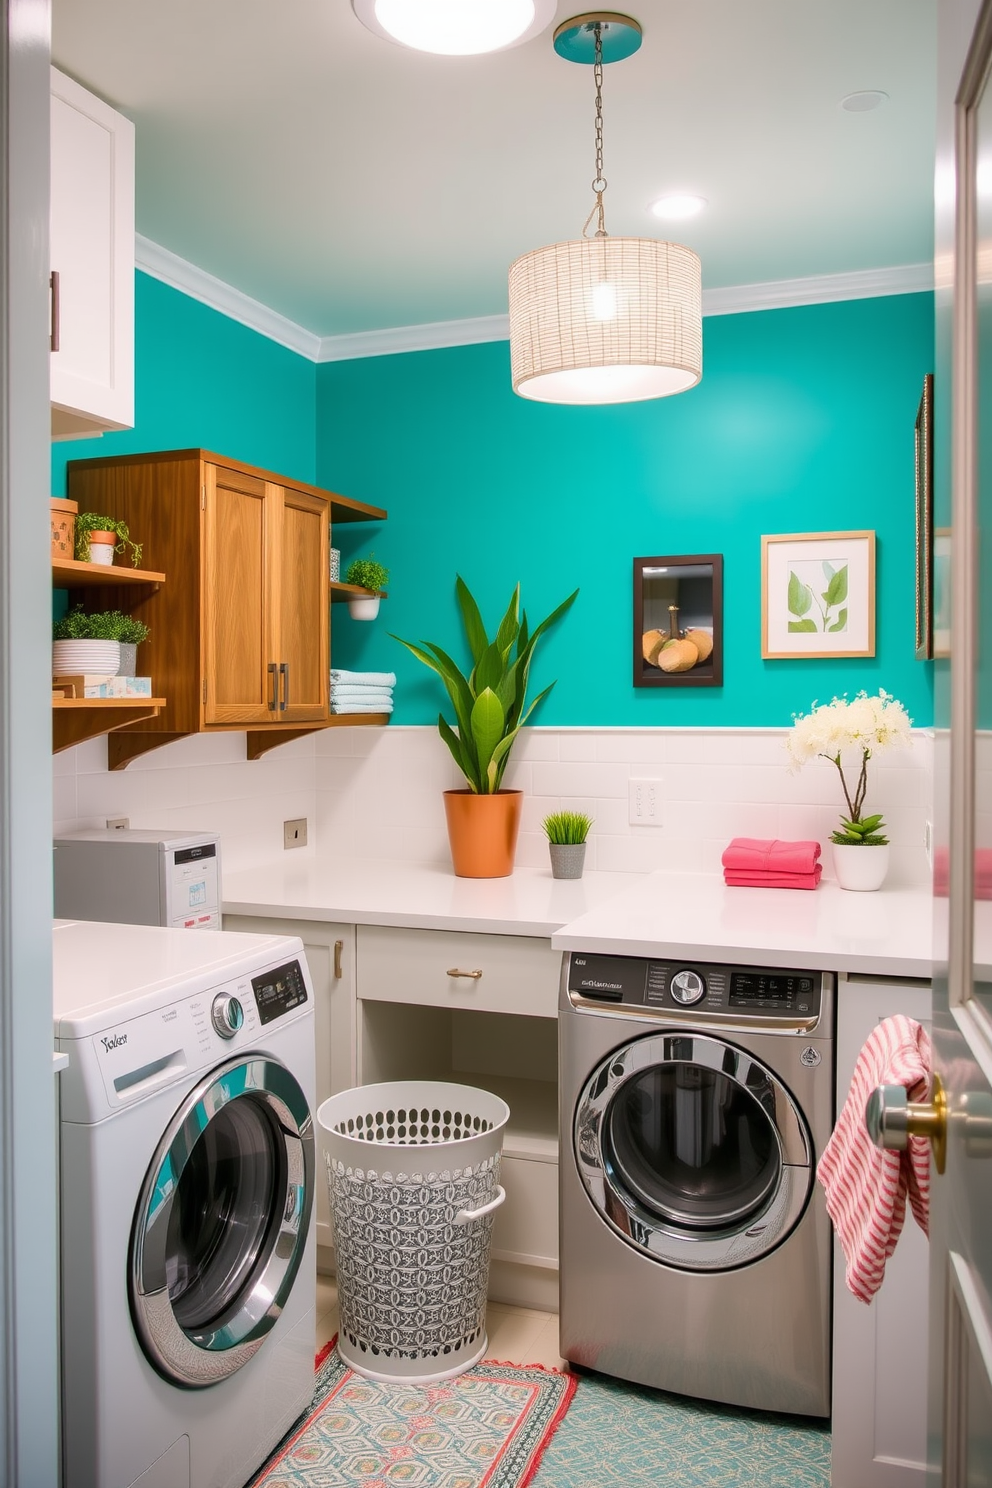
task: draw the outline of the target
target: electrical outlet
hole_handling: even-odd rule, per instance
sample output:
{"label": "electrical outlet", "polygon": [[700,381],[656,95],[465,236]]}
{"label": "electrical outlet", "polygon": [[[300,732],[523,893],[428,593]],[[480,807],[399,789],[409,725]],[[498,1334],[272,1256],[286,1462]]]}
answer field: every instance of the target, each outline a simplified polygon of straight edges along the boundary
{"label": "electrical outlet", "polygon": [[115,818],[106,819],[106,828],[112,830],[129,830],[129,817],[119,817]]}
{"label": "electrical outlet", "polygon": [[284,821],[284,848],[287,849],[303,847],[307,845],[307,818],[302,818]]}
{"label": "electrical outlet", "polygon": [[662,780],[658,778],[649,779],[643,778],[637,779],[631,778],[628,783],[629,824],[634,825],[660,826],[662,822]]}

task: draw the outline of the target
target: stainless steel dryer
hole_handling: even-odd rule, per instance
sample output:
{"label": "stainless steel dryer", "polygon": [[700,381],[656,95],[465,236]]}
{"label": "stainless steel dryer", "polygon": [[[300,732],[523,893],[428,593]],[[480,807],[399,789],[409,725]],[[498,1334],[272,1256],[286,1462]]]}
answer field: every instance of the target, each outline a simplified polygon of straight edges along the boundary
{"label": "stainless steel dryer", "polygon": [[724,1403],[821,1416],[830,1412],[831,1231],[814,1167],[833,1126],[833,974],[572,952],[563,959],[559,1014],[561,1115],[560,1348],[574,1364],[647,1385]]}

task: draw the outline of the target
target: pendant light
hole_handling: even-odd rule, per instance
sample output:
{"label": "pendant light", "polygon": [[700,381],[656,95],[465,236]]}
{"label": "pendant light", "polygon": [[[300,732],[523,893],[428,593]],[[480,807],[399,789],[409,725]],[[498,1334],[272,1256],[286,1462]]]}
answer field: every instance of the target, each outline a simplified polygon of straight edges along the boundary
{"label": "pendant light", "polygon": [[529,40],[551,23],[557,0],[351,0],[357,18],[374,33],[413,49],[443,55],[476,55],[507,49]]}
{"label": "pendant light", "polygon": [[[702,368],[701,267],[697,254],[680,244],[644,238],[609,237],[605,228],[602,88],[603,64],[630,56],[641,44],[641,28],[635,20],[610,13],[595,13],[565,22],[555,33],[555,50],[568,61],[593,65],[595,85],[595,201],[580,238],[528,252],[511,264],[509,275],[511,374],[514,391],[530,400],[566,404],[609,404],[658,398],[687,390],[700,381]],[[586,236],[594,218],[594,235]]]}

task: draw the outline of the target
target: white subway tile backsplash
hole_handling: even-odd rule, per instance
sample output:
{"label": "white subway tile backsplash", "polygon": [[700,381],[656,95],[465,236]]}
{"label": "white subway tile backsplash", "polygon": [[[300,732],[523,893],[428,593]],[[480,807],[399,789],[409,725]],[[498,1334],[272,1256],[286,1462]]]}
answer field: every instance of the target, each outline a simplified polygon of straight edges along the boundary
{"label": "white subway tile backsplash", "polygon": [[[312,823],[307,853],[328,851],[347,856],[449,863],[441,791],[464,784],[434,727],[333,728],[273,750],[256,763],[245,760],[243,733],[192,736],[144,756],[123,772],[107,772],[105,740],[94,740],[55,757],[54,812],[59,831],[103,823],[108,816],[127,815],[135,826],[217,830],[222,836],[225,861],[233,869],[250,866],[282,852],[282,820],[303,815]],[[540,823],[550,811],[581,810],[593,817],[586,866],[611,872],[668,868],[693,873],[720,871],[720,855],[732,836],[814,838],[824,844],[825,873],[833,873],[827,843],[845,804],[834,766],[822,760],[791,773],[784,746],[785,730],[625,729],[524,729],[504,780],[525,793],[517,863],[546,867],[548,846]],[[901,862],[915,866],[932,802],[933,738],[920,731],[911,750],[881,756],[870,763],[868,808],[882,811]],[[662,826],[630,826],[628,819],[628,781],[642,776],[661,780]]]}

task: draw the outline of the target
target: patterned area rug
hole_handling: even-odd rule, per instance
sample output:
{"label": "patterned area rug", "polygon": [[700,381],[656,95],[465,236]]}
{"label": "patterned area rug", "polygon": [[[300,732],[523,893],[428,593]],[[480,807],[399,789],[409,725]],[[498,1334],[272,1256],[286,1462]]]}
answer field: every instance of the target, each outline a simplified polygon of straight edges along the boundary
{"label": "patterned area rug", "polygon": [[574,1376],[560,1374],[538,1367],[483,1363],[453,1380],[430,1386],[384,1384],[368,1381],[348,1369],[333,1345],[320,1357],[313,1408],[280,1445],[253,1480],[248,1488],[522,1488],[531,1481],[542,1453],[568,1408],[577,1384]]}
{"label": "patterned area rug", "polygon": [[710,1404],[610,1380],[603,1376],[582,1375],[570,1411],[545,1452],[531,1488],[691,1488],[830,1488],[830,1426],[805,1418],[759,1413]]}

